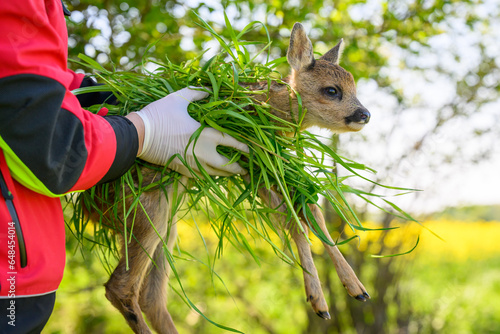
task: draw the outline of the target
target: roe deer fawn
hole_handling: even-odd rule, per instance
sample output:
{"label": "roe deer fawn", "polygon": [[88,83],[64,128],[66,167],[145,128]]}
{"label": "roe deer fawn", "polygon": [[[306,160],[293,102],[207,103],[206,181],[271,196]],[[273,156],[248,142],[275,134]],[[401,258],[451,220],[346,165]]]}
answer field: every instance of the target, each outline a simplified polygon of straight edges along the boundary
{"label": "roe deer fawn", "polygon": [[[129,325],[135,333],[152,333],[142,316],[143,311],[152,326],[159,333],[171,334],[178,333],[166,306],[166,286],[169,268],[164,251],[164,240],[168,240],[167,246],[171,252],[177,235],[175,217],[171,217],[172,209],[173,187],[168,185],[165,189],[158,189],[142,193],[140,200],[147,215],[142,210],[138,210],[133,227],[134,238],[127,245],[129,270],[126,269],[126,257],[122,241],[122,255],[116,268],[106,285],[106,296],[117,309],[122,313]],[[300,93],[303,108],[307,110],[303,120],[303,129],[314,125],[337,132],[358,131],[369,121],[370,115],[357,99],[354,80],[351,74],[338,65],[343,47],[343,40],[320,58],[314,60],[312,44],[300,23],[296,23],[292,30],[287,57],[288,62],[291,67],[291,74],[285,79],[292,89],[290,93],[286,85],[273,82],[267,88],[267,82],[244,85],[251,90],[267,90],[268,94],[255,94],[254,99],[269,102],[275,115],[290,121],[296,118],[299,106],[295,92]],[[304,277],[307,300],[319,316],[326,319],[330,317],[306,235],[296,225],[284,221],[283,215],[276,215],[276,224],[286,224],[297,247]],[[365,289],[336,246],[324,244],[333,262],[341,281],[350,295],[361,301],[370,298]],[[287,210],[280,195],[275,190],[262,188],[257,193],[266,204],[281,211]],[[310,208],[321,230],[334,245],[325,224],[323,215],[317,206],[311,204]],[[143,177],[142,184],[146,185],[160,177],[156,171],[145,168],[141,171]],[[307,225],[303,216],[300,212],[303,230],[307,232]],[[107,212],[108,208],[104,200],[100,204],[102,212]],[[186,184],[188,179],[182,176],[181,183]],[[150,219],[155,228],[150,225]],[[178,197],[183,195],[177,192]]]}

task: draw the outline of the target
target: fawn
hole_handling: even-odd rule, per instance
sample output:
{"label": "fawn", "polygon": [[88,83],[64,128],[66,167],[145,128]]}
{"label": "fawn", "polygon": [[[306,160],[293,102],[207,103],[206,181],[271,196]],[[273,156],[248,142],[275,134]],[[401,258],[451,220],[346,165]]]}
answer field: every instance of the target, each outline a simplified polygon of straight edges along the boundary
{"label": "fawn", "polygon": [[[169,267],[164,250],[165,240],[169,251],[173,248],[177,235],[176,220],[172,213],[173,192],[172,185],[165,189],[158,189],[142,193],[140,200],[149,218],[139,209],[133,227],[134,239],[127,245],[129,269],[126,269],[126,257],[122,241],[122,253],[118,265],[105,286],[107,299],[122,313],[129,325],[135,333],[152,333],[141,314],[144,313],[152,326],[158,333],[178,333],[166,306],[166,285],[168,278]],[[268,94],[255,94],[254,99],[269,102],[275,115],[290,121],[296,118],[298,111],[298,102],[294,91],[300,93],[303,108],[307,110],[303,122],[303,129],[314,125],[337,132],[358,131],[369,121],[370,115],[357,99],[354,80],[351,74],[338,65],[343,48],[342,40],[333,48],[317,60],[314,59],[312,44],[300,23],[296,23],[292,29],[287,57],[288,62],[291,67],[291,73],[285,80],[293,90],[288,90],[286,85],[273,82],[267,88],[267,82],[245,85],[249,90],[267,90]],[[329,319],[328,307],[323,294],[306,235],[296,226],[284,221],[283,214],[276,218],[276,224],[286,224],[297,247],[303,273],[307,298],[316,313],[322,318]],[[324,244],[333,262],[339,277],[349,294],[359,300],[364,301],[370,297],[357,277],[336,246]],[[261,188],[257,193],[266,204],[281,211],[288,210],[283,203],[281,195],[272,189]],[[310,204],[310,208],[323,233],[333,242],[326,227],[322,213],[316,205]],[[141,171],[143,179],[142,184],[146,185],[160,177],[156,172],[144,167]],[[110,211],[104,200],[100,204],[102,212]],[[304,232],[309,230],[300,212]],[[188,179],[182,176],[181,183],[186,184]],[[153,222],[155,229],[151,225],[149,219]],[[177,192],[177,197],[183,195]]]}

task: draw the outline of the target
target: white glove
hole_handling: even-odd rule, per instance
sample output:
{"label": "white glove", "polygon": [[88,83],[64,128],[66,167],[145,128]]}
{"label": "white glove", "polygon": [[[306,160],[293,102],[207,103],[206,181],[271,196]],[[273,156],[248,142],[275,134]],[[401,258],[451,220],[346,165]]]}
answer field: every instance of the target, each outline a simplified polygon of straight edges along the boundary
{"label": "white glove", "polygon": [[[248,146],[230,136],[212,128],[205,128],[200,135],[193,150],[194,141],[190,142],[190,147],[186,150],[190,137],[202,125],[188,115],[187,108],[191,102],[207,97],[209,93],[188,88],[184,88],[150,104],[136,113],[142,118],[145,129],[143,148],[139,158],[158,165],[165,165],[173,155],[180,154],[194,171],[199,172],[194,156],[203,167],[210,175],[227,176],[238,173],[243,175],[248,172],[236,163],[228,164],[229,160],[215,151],[218,145],[228,146],[244,152],[249,152]],[[177,157],[167,166],[170,168],[188,177],[192,176],[188,168]]]}

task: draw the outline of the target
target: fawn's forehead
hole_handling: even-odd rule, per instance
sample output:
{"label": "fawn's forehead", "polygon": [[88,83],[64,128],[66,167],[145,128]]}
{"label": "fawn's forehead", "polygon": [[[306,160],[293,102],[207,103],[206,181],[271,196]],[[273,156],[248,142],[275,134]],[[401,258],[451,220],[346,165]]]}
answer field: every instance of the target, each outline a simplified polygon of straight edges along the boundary
{"label": "fawn's forehead", "polygon": [[340,66],[324,60],[317,60],[311,70],[312,74],[319,84],[327,86],[337,85],[342,87],[345,90],[351,89],[355,89],[355,84],[354,79],[351,73],[347,71]]}

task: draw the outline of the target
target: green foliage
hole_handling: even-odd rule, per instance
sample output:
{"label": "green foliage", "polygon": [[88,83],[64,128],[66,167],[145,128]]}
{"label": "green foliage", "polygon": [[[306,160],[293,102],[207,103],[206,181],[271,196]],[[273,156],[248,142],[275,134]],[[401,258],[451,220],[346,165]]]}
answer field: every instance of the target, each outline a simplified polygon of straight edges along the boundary
{"label": "green foliage", "polygon": [[[71,11],[79,12],[68,21],[70,36],[75,42],[69,53],[74,58],[85,51],[85,46],[93,45],[97,50],[91,57],[96,57],[101,53],[107,54],[103,62],[117,61],[127,56],[125,63],[129,68],[140,63],[145,54],[161,60],[166,56],[176,64],[198,56],[212,37],[196,25],[191,10],[199,14],[225,38],[231,38],[230,32],[224,29],[224,22],[221,11],[225,10],[231,21],[241,27],[255,20],[262,21],[269,28],[269,37],[273,41],[272,56],[276,58],[283,56],[287,48],[289,34],[294,22],[302,22],[314,33],[312,42],[322,41],[318,51],[322,53],[327,51],[327,45],[334,45],[339,38],[345,37],[348,42],[346,46],[344,65],[357,78],[374,78],[382,84],[385,78],[378,73],[388,60],[384,54],[380,54],[379,49],[386,42],[406,48],[416,42],[424,46],[428,38],[440,32],[438,24],[459,7],[452,4],[456,1],[436,1],[432,4],[420,1],[382,1],[371,10],[360,0],[294,1],[281,0],[265,1],[232,1],[187,3],[183,1],[168,1],[164,0],[148,1],[128,0],[119,2],[81,1],[73,0],[68,6]],[[248,36],[249,40],[262,40],[262,31],[254,30]],[[93,40],[99,33],[108,43],[97,43]],[[109,23],[109,30],[102,28],[103,24],[95,22],[99,18]],[[159,38],[163,40],[152,49],[148,49],[148,45]],[[123,32],[129,33],[127,42],[121,43]],[[474,1],[463,1],[460,3],[469,3]],[[183,39],[185,43],[181,48]]]}
{"label": "green foliage", "polygon": [[404,283],[404,287],[407,292],[407,296],[413,296],[412,308],[414,320],[412,325],[417,328],[419,333],[497,333],[500,329],[500,304],[492,300],[499,291],[500,285],[498,278],[500,274],[500,258],[497,253],[489,253],[478,259],[456,263],[451,259],[424,257],[417,260],[407,273],[415,278]]}
{"label": "green foliage", "polygon": [[445,219],[467,221],[475,222],[476,221],[497,221],[500,216],[500,206],[489,206],[485,205],[483,206],[476,206],[454,207],[447,208],[441,212],[431,215],[435,219]]}

